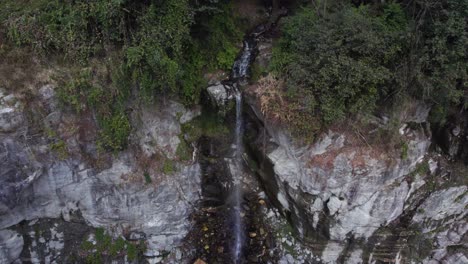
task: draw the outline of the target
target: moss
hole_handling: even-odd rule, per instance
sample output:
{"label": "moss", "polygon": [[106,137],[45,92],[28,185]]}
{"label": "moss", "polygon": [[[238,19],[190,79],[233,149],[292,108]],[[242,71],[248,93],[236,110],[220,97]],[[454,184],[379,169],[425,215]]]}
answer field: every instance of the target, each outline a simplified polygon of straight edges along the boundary
{"label": "moss", "polygon": [[116,257],[119,253],[123,251],[125,247],[125,240],[123,238],[119,237],[118,239],[114,241],[114,242],[110,247],[110,252],[111,256]]}
{"label": "moss", "polygon": [[50,147],[52,150],[56,152],[60,160],[61,159],[66,159],[68,156],[69,155],[66,143],[62,140],[61,139],[56,142],[51,144]]}
{"label": "moss", "polygon": [[137,246],[132,243],[127,242],[127,256],[129,261],[133,261],[137,259]]}
{"label": "moss", "polygon": [[105,232],[104,228],[96,228],[95,233],[95,238],[98,243],[102,242],[104,239]]}
{"label": "moss", "polygon": [[402,142],[401,145],[400,150],[401,148],[401,156],[400,154],[401,159],[407,159],[408,157],[408,153],[409,147],[407,143],[406,142]]}
{"label": "moss", "polygon": [[86,240],[82,242],[80,246],[81,249],[86,251],[90,251],[94,248],[94,244],[90,241]]}
{"label": "moss", "polygon": [[143,241],[138,244],[134,244],[125,240],[122,236],[114,239],[108,234],[107,234],[103,228],[97,228],[95,231],[95,236],[96,244],[86,240],[81,243],[80,247],[84,254],[85,254],[84,259],[86,263],[96,264],[99,263],[109,262],[109,258],[114,259],[117,257],[122,256],[122,254],[127,254],[130,261],[137,260],[139,255],[141,255],[145,250],[145,245]]}
{"label": "moss", "polygon": [[151,184],[152,182],[152,180],[150,174],[148,172],[144,172],[143,176],[144,174],[145,183],[147,184]]}
{"label": "moss", "polygon": [[97,252],[86,256],[85,262],[88,264],[102,264],[103,262],[101,255]]}
{"label": "moss", "polygon": [[176,150],[176,154],[181,161],[187,161],[191,159],[191,149],[187,143],[181,135],[180,138],[180,142]]}
{"label": "moss", "polygon": [[414,170],[411,174],[413,177],[417,175],[424,175],[431,171],[430,170],[429,165],[427,161],[424,161],[416,165],[416,168]]}
{"label": "moss", "polygon": [[173,161],[169,159],[166,159],[163,164],[162,170],[164,174],[168,174],[166,175],[173,174],[175,171],[175,166]]}
{"label": "moss", "polygon": [[206,113],[189,122],[182,125],[182,131],[187,142],[190,143],[197,141],[201,137],[203,136],[215,138],[225,137],[229,134],[229,130],[226,126],[221,118],[215,114],[206,114]]}

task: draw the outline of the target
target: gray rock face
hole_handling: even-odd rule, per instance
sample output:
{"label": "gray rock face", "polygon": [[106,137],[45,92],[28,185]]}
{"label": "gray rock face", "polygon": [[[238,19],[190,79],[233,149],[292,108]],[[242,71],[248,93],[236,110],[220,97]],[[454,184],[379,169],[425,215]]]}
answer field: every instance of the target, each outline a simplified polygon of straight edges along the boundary
{"label": "gray rock face", "polygon": [[[434,258],[440,260],[451,258],[453,253],[448,254],[447,247],[466,243],[466,225],[464,209],[468,203],[466,195],[466,186],[455,187],[425,195],[426,191],[417,191],[426,185],[426,181],[414,172],[418,165],[427,160],[430,139],[422,125],[417,129],[404,126],[400,131],[401,139],[407,147],[405,155],[393,149],[385,149],[378,145],[370,145],[354,133],[344,130],[332,130],[322,136],[314,144],[297,146],[292,140],[290,136],[277,127],[266,127],[267,138],[262,138],[263,133],[258,134],[259,138],[252,144],[256,145],[272,167],[273,174],[265,180],[267,186],[278,186],[270,191],[276,193],[276,200],[284,212],[292,215],[293,222],[299,233],[305,236],[312,236],[317,247],[316,252],[324,263],[335,263],[345,260],[349,263],[372,263],[372,248],[368,248],[367,240],[372,244],[388,243],[391,247],[384,249],[388,257],[402,262],[404,257],[396,248],[395,242],[386,242],[386,237],[376,233],[384,228],[391,229],[401,221],[409,221],[402,218],[413,210],[418,211],[407,225],[414,226],[423,226],[423,232],[429,233],[442,225],[449,231],[438,233],[430,239],[436,243],[433,249]],[[424,122],[427,117],[427,107],[421,105],[407,113],[402,119],[408,122]],[[433,160],[427,164],[431,173],[436,173],[437,166]],[[263,118],[253,105],[253,113],[262,120]],[[351,245],[346,242],[350,237],[355,241]]]}
{"label": "gray rock face", "polygon": [[157,108],[153,107],[143,107],[134,117],[134,126],[139,127],[136,131],[135,139],[139,144],[144,154],[149,157],[157,153],[163,153],[169,158],[175,158],[177,147],[180,142],[179,136],[181,132],[180,125],[189,121],[200,114],[200,110],[196,108],[192,110],[186,110],[182,104],[172,101],[170,101],[165,104]]}
{"label": "gray rock face", "polygon": [[4,92],[0,90],[0,132],[10,132],[18,128],[24,121],[24,117],[22,113],[22,105],[17,100],[17,98],[13,95],[6,95]]}
{"label": "gray rock face", "polygon": [[15,232],[10,230],[0,230],[0,263],[13,263],[18,259],[23,248],[24,241],[22,236]]}
{"label": "gray rock face", "polygon": [[228,104],[234,100],[234,95],[233,91],[234,87],[218,83],[207,88],[207,91],[211,100],[215,106],[219,109],[220,114],[224,114],[230,108]]}
{"label": "gray rock face", "polygon": [[[316,199],[310,199],[308,203],[313,204],[317,198],[324,202],[330,215],[336,220],[330,227],[330,239],[343,241],[349,233],[357,237],[368,238],[383,224],[389,223],[402,213],[405,200],[409,190],[408,183],[402,179],[408,175],[423,158],[429,145],[429,140],[422,132],[412,131],[407,135],[408,145],[408,156],[405,160],[397,159],[393,163],[388,162],[392,157],[384,152],[376,153],[378,150],[363,146],[350,146],[346,135],[330,132],[310,148],[295,148],[290,144],[285,146],[281,145],[267,155],[274,165],[274,171],[278,182],[287,182],[284,197],[290,196],[294,199],[304,193],[312,194]],[[311,215],[323,213],[321,209],[317,211],[313,208],[303,208]]]}
{"label": "gray rock face", "polygon": [[[31,220],[41,218],[55,218],[62,217],[66,220],[70,219],[70,212],[80,211],[87,224],[96,227],[103,227],[113,232],[121,234],[124,230],[144,233],[149,241],[158,241],[158,243],[150,242],[148,250],[167,250],[176,245],[185,236],[190,226],[188,217],[199,196],[200,184],[200,166],[196,163],[175,163],[175,173],[166,175],[155,169],[150,170],[152,183],[145,183],[143,174],[144,170],[139,163],[140,153],[138,148],[132,148],[113,157],[110,166],[104,169],[95,167],[82,158],[80,153],[72,153],[67,157],[59,159],[49,145],[46,135],[32,138],[22,134],[32,125],[22,119],[6,118],[2,116],[0,140],[0,223],[1,240],[0,259],[14,260],[21,252],[22,238],[14,238],[10,231],[4,229],[17,224],[23,220]],[[157,152],[169,158],[174,158],[179,141],[180,123],[179,118],[182,116],[186,122],[197,115],[197,111],[186,110],[181,104],[170,102],[167,106],[152,109],[146,108],[139,110],[139,120],[134,124],[135,134],[134,142],[138,143],[142,153],[149,159]],[[63,122],[62,114],[55,109],[53,91],[49,85],[40,89],[41,97],[50,112],[45,114],[54,126]],[[11,108],[4,99],[0,103],[0,109],[7,109],[1,113],[15,113],[18,117],[23,115],[21,107]],[[68,138],[66,142],[75,142],[78,150],[81,143],[79,136]],[[73,145],[69,145],[68,150],[73,149]]]}

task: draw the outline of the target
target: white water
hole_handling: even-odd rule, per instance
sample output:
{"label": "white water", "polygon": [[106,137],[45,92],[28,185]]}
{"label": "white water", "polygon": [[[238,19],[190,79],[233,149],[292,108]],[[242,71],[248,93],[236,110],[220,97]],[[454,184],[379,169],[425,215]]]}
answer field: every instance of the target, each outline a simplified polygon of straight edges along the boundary
{"label": "white water", "polygon": [[233,69],[233,78],[243,78],[247,76],[248,69],[250,64],[251,57],[253,49],[253,48],[250,42],[246,40],[245,39],[244,44],[243,51],[240,57],[234,62]]}
{"label": "white water", "polygon": [[233,177],[233,181],[234,185],[233,189],[234,207],[234,217],[233,221],[234,225],[235,238],[234,253],[235,263],[239,263],[241,256],[243,244],[243,225],[241,217],[241,204],[242,196],[241,191],[242,161],[243,144],[242,139],[242,127],[243,123],[242,116],[242,95],[240,91],[236,90],[235,99],[236,97],[236,119],[235,142],[235,159],[236,173]]}
{"label": "white water", "polygon": [[[234,162],[236,169],[235,175],[232,175],[233,179],[233,187],[232,191],[234,212],[233,219],[235,238],[233,249],[234,259],[234,263],[240,263],[242,256],[242,250],[244,243],[244,231],[241,214],[242,198],[242,192],[241,179],[243,171],[242,167],[243,139],[242,141],[243,134],[242,101],[242,94],[241,90],[234,86],[236,105],[236,111],[235,144]],[[246,40],[244,43],[243,51],[240,57],[234,62],[232,76],[237,83],[240,83],[247,75],[250,62],[253,50],[253,45]]]}

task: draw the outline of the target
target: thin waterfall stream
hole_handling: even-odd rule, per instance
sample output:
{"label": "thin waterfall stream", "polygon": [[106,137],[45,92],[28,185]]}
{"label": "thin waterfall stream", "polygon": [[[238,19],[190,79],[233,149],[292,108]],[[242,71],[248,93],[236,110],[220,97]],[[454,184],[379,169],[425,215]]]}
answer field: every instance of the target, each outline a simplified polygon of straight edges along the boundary
{"label": "thin waterfall stream", "polygon": [[267,31],[264,26],[259,26],[253,32],[245,37],[242,50],[233,64],[231,73],[229,78],[219,82],[211,87],[219,87],[229,101],[225,103],[233,110],[220,117],[217,106],[212,104],[206,106],[205,111],[206,116],[215,115],[224,124],[226,128],[231,127],[231,132],[221,136],[203,136],[198,140],[199,158],[202,174],[202,201],[199,211],[193,216],[196,226],[189,237],[191,242],[197,244],[197,250],[196,257],[208,261],[207,263],[232,263],[236,264],[251,263],[263,263],[262,260],[272,260],[276,258],[276,245],[268,224],[263,221],[267,198],[258,179],[255,171],[251,166],[253,161],[249,147],[244,145],[245,133],[252,130],[252,124],[247,115],[249,108],[243,109],[248,98],[244,97],[242,90],[248,84],[250,71],[250,67],[258,53],[257,46],[262,39],[258,37]]}
{"label": "thin waterfall stream", "polygon": [[234,162],[236,170],[236,174],[232,175],[233,177],[233,191],[232,189],[234,200],[234,212],[233,219],[235,235],[234,255],[235,263],[238,263],[241,257],[241,253],[243,245],[243,230],[244,230],[241,217],[242,189],[241,183],[242,169],[242,154],[243,150],[242,129],[243,124],[242,111],[242,94],[238,89],[235,94],[236,104],[236,117],[235,140],[235,149]]}
{"label": "thin waterfall stream", "polygon": [[242,190],[243,160],[243,108],[242,92],[240,88],[246,81],[250,65],[253,59],[256,43],[255,37],[258,36],[258,33],[253,33],[246,38],[243,42],[243,49],[241,54],[234,63],[231,76],[232,86],[235,99],[236,115],[234,142],[234,149],[233,164],[235,169],[232,178],[233,185],[232,188],[231,193],[233,205],[232,204],[233,211],[232,220],[234,227],[234,245],[232,245],[233,251],[234,263],[242,263],[242,250],[244,246],[245,236],[244,232],[245,229],[242,220],[242,201],[243,197]]}

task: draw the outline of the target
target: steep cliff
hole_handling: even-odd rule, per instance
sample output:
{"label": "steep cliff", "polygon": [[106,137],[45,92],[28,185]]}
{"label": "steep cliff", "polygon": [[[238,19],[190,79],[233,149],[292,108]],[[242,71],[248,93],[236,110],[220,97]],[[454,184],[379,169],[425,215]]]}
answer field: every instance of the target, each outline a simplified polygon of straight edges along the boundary
{"label": "steep cliff", "polygon": [[[0,213],[0,228],[2,232],[2,262],[10,262],[18,259],[22,241],[14,238],[12,228],[25,221],[46,218],[63,218],[65,227],[79,213],[88,226],[104,228],[116,236],[123,235],[132,238],[134,233],[147,240],[146,256],[155,257],[165,250],[169,250],[180,242],[190,228],[189,217],[199,196],[200,184],[199,165],[195,160],[181,161],[176,154],[180,141],[181,125],[199,114],[199,109],[190,110],[178,103],[169,101],[156,106],[143,106],[132,113],[135,131],[133,139],[134,147],[116,154],[107,154],[97,149],[94,140],[96,129],[91,112],[85,120],[57,108],[53,85],[41,85],[27,101],[3,90],[0,97],[1,132]],[[33,243],[22,254],[30,255],[34,262],[44,262],[48,255]],[[58,255],[56,262],[70,262],[69,254]],[[62,247],[69,247],[68,243],[81,243],[66,241],[61,238]],[[31,238],[43,240],[42,236],[33,234]]]}

